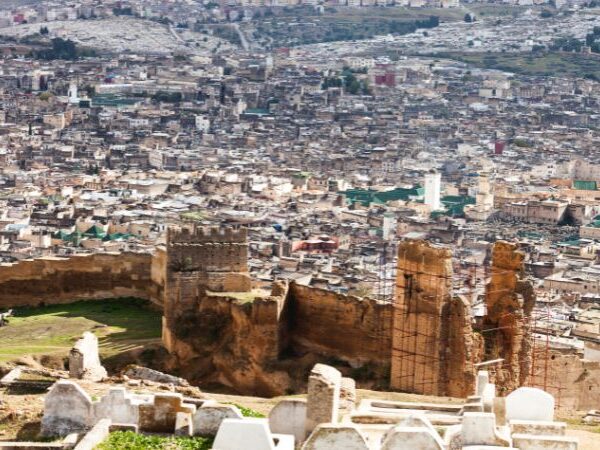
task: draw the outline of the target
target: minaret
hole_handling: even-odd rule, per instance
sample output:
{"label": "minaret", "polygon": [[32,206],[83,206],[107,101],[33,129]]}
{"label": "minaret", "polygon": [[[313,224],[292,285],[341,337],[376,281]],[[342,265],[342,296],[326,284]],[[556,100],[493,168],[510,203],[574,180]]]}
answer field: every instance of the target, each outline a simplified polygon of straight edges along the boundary
{"label": "minaret", "polygon": [[425,175],[425,197],[424,201],[427,206],[433,211],[442,209],[441,198],[441,174],[434,170],[433,170]]}
{"label": "minaret", "polygon": [[69,88],[69,93],[68,91],[69,99],[69,103],[74,104],[75,104],[79,103],[78,90],[78,88],[76,82],[71,82]]}

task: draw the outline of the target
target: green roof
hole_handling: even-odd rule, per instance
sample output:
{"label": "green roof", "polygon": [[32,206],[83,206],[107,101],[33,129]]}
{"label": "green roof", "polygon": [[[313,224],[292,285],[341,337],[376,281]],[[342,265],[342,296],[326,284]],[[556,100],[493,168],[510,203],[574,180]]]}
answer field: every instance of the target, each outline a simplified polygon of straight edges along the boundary
{"label": "green roof", "polygon": [[102,228],[96,225],[95,225],[91,227],[84,233],[83,233],[85,236],[97,238],[103,238],[107,235],[106,234]]}
{"label": "green roof", "polygon": [[596,181],[576,180],[573,183],[573,188],[579,190],[597,190],[597,185]]}
{"label": "green roof", "polygon": [[369,206],[371,203],[380,204],[385,204],[388,202],[400,200],[408,200],[411,198],[420,197],[424,195],[424,188],[417,186],[412,188],[397,188],[387,191],[380,191],[369,189],[353,189],[342,192],[342,193],[350,203],[361,203],[365,206]]}
{"label": "green roof", "polygon": [[444,211],[436,211],[432,212],[431,217],[438,217],[444,215],[455,217],[462,217],[464,214],[464,207],[467,205],[475,204],[477,200],[473,197],[469,196],[445,196],[441,198],[441,203],[445,206],[446,210]]}
{"label": "green roof", "polygon": [[270,114],[270,111],[268,109],[260,108],[249,108],[244,111],[244,114],[262,115],[266,115]]}

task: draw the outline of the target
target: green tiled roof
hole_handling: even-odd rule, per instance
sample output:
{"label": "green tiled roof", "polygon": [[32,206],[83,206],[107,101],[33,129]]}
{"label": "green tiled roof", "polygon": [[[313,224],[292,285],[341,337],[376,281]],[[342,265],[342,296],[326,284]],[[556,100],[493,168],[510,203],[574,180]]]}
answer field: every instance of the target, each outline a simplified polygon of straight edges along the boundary
{"label": "green tiled roof", "polygon": [[424,193],[424,188],[417,186],[412,188],[397,188],[387,191],[380,191],[369,189],[353,189],[342,192],[349,203],[361,203],[365,206],[369,206],[371,203],[380,204],[385,204],[388,202],[400,200],[408,200],[412,197],[421,197]]}
{"label": "green tiled roof", "polygon": [[597,190],[597,185],[596,181],[576,180],[573,183],[573,188],[579,190]]}

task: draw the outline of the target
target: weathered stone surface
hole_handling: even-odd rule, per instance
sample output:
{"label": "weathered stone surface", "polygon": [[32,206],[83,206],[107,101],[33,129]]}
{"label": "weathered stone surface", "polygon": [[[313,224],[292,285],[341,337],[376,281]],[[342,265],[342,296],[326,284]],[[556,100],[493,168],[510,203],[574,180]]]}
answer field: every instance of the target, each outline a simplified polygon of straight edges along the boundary
{"label": "weathered stone surface", "polygon": [[273,433],[293,435],[297,442],[302,442],[306,436],[306,425],[307,403],[305,399],[285,399],[278,402],[269,414],[269,427]]}
{"label": "weathered stone surface", "polygon": [[339,413],[340,418],[347,414],[353,413],[356,405],[356,384],[355,380],[351,378],[344,377],[341,379],[340,390]]}
{"label": "weathered stone surface", "polygon": [[325,423],[336,423],[338,420],[338,416],[341,381],[341,373],[333,367],[322,364],[316,364],[312,370],[308,382],[306,428],[307,434],[311,432],[320,424]]}
{"label": "weathered stone surface", "polygon": [[138,379],[170,384],[177,386],[189,386],[188,382],[182,378],[176,377],[172,375],[166,374],[156,370],[136,365],[132,365],[127,367],[123,374],[132,379]]}
{"label": "weathered stone surface", "polygon": [[77,433],[86,431],[93,425],[94,419],[92,407],[92,401],[89,395],[78,385],[74,382],[66,380],[60,380],[54,384],[46,396],[44,406],[44,415],[42,421],[41,430],[42,436],[65,436],[71,433]]}
{"label": "weathered stone surface", "polygon": [[266,419],[251,418],[239,419],[233,419],[229,418],[224,420],[220,427],[215,439],[213,446],[214,450],[239,450],[243,449],[262,450],[294,450],[294,441],[293,436],[285,435],[273,435],[270,431]]}
{"label": "weathered stone surface", "polygon": [[222,422],[228,418],[237,419],[241,419],[244,417],[238,407],[231,405],[220,404],[211,400],[203,404],[194,414],[192,418],[193,423],[192,427],[194,435],[203,436],[215,436]]}
{"label": "weathered stone surface", "polygon": [[519,448],[521,450],[578,450],[578,440],[574,438],[562,436],[550,436],[521,434],[513,434],[512,438],[515,448]]}
{"label": "weathered stone surface", "polygon": [[311,434],[303,446],[301,450],[370,450],[366,438],[359,430],[358,428],[352,425],[328,424],[321,424]]}
{"label": "weathered stone surface", "polygon": [[470,305],[466,299],[452,296],[452,255],[450,249],[437,246],[425,241],[406,241],[399,244],[396,295],[393,322],[393,337],[390,386],[394,389],[423,394],[460,396],[465,397],[473,392],[475,382],[474,355],[476,345],[471,328]]}
{"label": "weathered stone surface", "polygon": [[114,423],[127,424],[133,424],[137,426],[139,422],[139,406],[142,404],[147,404],[151,402],[151,399],[142,396],[138,396],[128,393],[125,388],[118,387],[113,388],[96,403],[93,406],[94,415],[97,420],[108,418]]}
{"label": "weathered stone surface", "polygon": [[596,408],[600,405],[600,361],[590,361],[582,359],[579,355],[550,351],[546,356],[544,352],[537,351],[533,372],[529,386],[538,387],[552,394],[557,399],[561,399],[557,403],[557,408],[567,410],[586,410]]}
{"label": "weathered stone surface", "polygon": [[0,267],[0,309],[16,306],[37,306],[41,303],[50,304],[67,303],[83,299],[97,299],[123,297],[131,297],[144,298],[152,301],[158,305],[162,305],[163,286],[158,276],[164,252],[157,251],[156,254],[127,252],[121,253],[98,253],[87,255],[76,255],[69,258],[50,257],[24,261]]}
{"label": "weathered stone surface", "polygon": [[176,415],[175,428],[174,434],[177,436],[193,436],[192,423],[192,418],[191,414],[187,413],[178,412]]}
{"label": "weathered stone surface", "polygon": [[108,376],[106,370],[102,365],[99,358],[98,339],[92,332],[84,332],[83,336],[79,339],[71,350],[69,356],[69,373],[71,378],[86,379],[93,381],[100,381]]}
{"label": "weathered stone surface", "polygon": [[143,404],[139,406],[139,427],[140,431],[168,433],[174,433],[177,415],[179,413],[193,414],[196,411],[194,406],[183,403],[183,397],[179,394],[155,394],[153,403],[147,404]]}
{"label": "weathered stone surface", "polygon": [[380,450],[444,450],[444,444],[436,431],[425,427],[416,427],[396,426],[386,433]]}
{"label": "weathered stone surface", "polygon": [[524,264],[524,254],[518,250],[516,245],[500,241],[495,243],[493,247],[490,283],[486,287],[486,300],[487,314],[484,319],[485,359],[490,360],[501,358],[505,359],[502,365],[496,372],[495,383],[502,392],[509,392],[526,383],[531,372],[532,342],[528,323],[535,300],[532,284],[523,278]]}
{"label": "weathered stone surface", "polygon": [[109,434],[110,427],[111,423],[110,419],[102,419],[96,423],[90,431],[86,433],[82,440],[75,446],[74,450],[93,450],[101,443],[106,440]]}
{"label": "weathered stone surface", "polygon": [[511,433],[516,434],[552,435],[557,436],[564,436],[566,432],[566,423],[562,422],[542,421],[516,420],[510,420],[510,427]]}
{"label": "weathered stone surface", "polygon": [[554,415],[554,410],[555,402],[553,396],[540,389],[527,387],[521,387],[508,395],[505,402],[506,406],[506,420],[510,422],[512,420],[547,421],[553,421]]}
{"label": "weathered stone surface", "polygon": [[510,438],[501,434],[497,428],[494,413],[465,413],[463,417],[462,430],[462,445],[466,446],[473,445],[506,446],[510,447]]}

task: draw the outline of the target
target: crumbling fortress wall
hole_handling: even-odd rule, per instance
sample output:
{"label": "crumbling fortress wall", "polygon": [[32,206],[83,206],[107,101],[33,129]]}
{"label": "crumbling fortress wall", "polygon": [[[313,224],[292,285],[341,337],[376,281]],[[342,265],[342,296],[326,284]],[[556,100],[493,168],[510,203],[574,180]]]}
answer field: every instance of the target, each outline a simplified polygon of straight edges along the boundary
{"label": "crumbling fortress wall", "polygon": [[160,281],[161,263],[165,253],[158,250],[155,257],[148,253],[110,253],[83,255],[76,255],[69,258],[49,257],[19,262],[0,266],[0,308],[66,303],[82,299],[98,299],[116,297],[137,297],[149,300],[158,306],[162,306],[163,286]]}
{"label": "crumbling fortress wall", "polygon": [[482,332],[485,344],[485,360],[492,360],[500,358],[504,360],[502,366],[495,371],[495,383],[500,389],[511,391],[527,383],[531,371],[532,351],[532,341],[530,329],[530,319],[532,310],[535,304],[535,297],[531,283],[523,278],[524,254],[518,250],[516,245],[505,242],[498,242],[493,246],[490,283],[486,286],[486,294],[485,298],[487,313],[484,318]]}
{"label": "crumbling fortress wall", "polygon": [[0,308],[70,302],[75,300],[127,296],[146,298],[163,308],[163,344],[171,355],[166,364],[170,370],[203,385],[220,384],[244,394],[279,395],[302,388],[309,370],[317,362],[333,363],[348,374],[374,386],[425,394],[464,397],[474,390],[476,363],[502,358],[502,363],[489,369],[500,394],[526,384],[544,387],[541,380],[563,380],[556,395],[564,405],[575,408],[589,408],[596,402],[600,376],[600,366],[570,355],[551,354],[541,365],[539,354],[533,366],[529,320],[535,301],[531,284],[523,276],[523,256],[514,245],[499,241],[493,246],[490,279],[485,292],[487,314],[480,329],[473,330],[470,301],[453,293],[451,253],[448,249],[422,241],[406,241],[399,244],[396,300],[390,303],[350,296],[307,286],[274,282],[270,293],[254,290],[247,270],[248,244],[245,230],[191,228],[169,230],[166,249],[158,248],[153,255],[140,253],[96,254],[66,258],[45,258],[0,266]]}
{"label": "crumbling fortress wall", "polygon": [[452,297],[452,254],[449,249],[435,246],[425,241],[405,241],[399,245],[398,256],[396,298],[393,311],[392,349],[390,383],[391,388],[409,392],[432,395],[465,396],[474,389],[475,371],[473,364],[474,342],[470,319],[470,305],[465,299]]}
{"label": "crumbling fortress wall", "polygon": [[390,364],[392,335],[391,318],[393,309],[392,304],[370,299],[363,299],[334,292],[291,283],[284,318],[289,347],[296,353],[304,353],[311,352],[334,357],[347,362],[356,367],[369,366],[372,371],[388,373]]}

